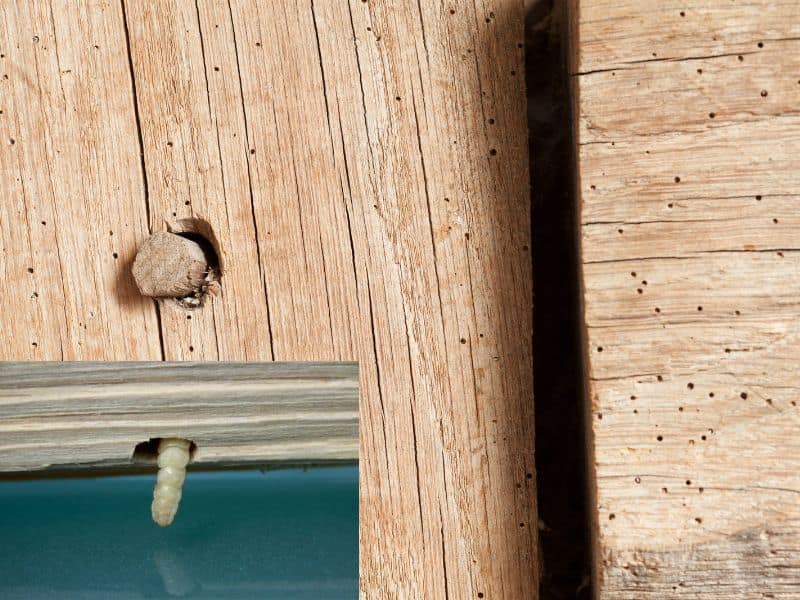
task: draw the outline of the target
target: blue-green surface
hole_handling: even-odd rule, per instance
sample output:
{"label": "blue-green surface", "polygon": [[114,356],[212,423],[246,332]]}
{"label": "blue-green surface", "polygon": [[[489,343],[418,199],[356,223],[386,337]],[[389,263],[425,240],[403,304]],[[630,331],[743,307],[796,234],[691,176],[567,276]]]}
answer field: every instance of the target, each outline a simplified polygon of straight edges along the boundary
{"label": "blue-green surface", "polygon": [[154,476],[0,482],[0,598],[234,598],[321,599],[357,598],[358,572],[358,476],[356,466],[258,472],[188,473],[179,513],[173,525],[162,530],[151,521],[150,508]]}

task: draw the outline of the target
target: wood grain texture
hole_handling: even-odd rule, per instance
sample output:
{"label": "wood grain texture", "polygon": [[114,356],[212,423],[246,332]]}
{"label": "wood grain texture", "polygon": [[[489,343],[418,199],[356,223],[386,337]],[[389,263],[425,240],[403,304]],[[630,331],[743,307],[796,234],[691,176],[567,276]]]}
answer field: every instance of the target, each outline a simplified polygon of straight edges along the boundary
{"label": "wood grain texture", "polygon": [[[91,177],[128,182],[127,195],[95,194],[93,202],[117,218],[113,222],[60,228],[73,244],[102,234],[129,222],[130,245],[96,272],[134,291],[125,262],[148,232],[206,224],[215,236],[223,269],[220,293],[202,308],[190,311],[169,300],[151,304],[131,295],[106,300],[125,316],[104,315],[89,333],[94,351],[74,349],[65,321],[86,323],[67,301],[63,321],[44,324],[47,346],[38,348],[36,358],[67,358],[199,360],[357,360],[360,366],[361,434],[360,486],[361,592],[364,597],[535,597],[537,582],[531,336],[530,219],[523,63],[523,2],[504,0],[476,4],[459,0],[447,3],[371,1],[313,2],[145,2],[91,2],[70,17],[93,23],[115,39],[116,61],[80,81],[89,94],[105,88],[115,100],[113,113],[100,99],[92,107],[98,128],[119,122],[125,129],[101,139],[74,137],[71,157],[60,156],[69,176],[81,181],[80,152],[97,147],[108,161],[96,167]],[[30,78],[36,72],[28,41],[35,24],[26,7],[7,4],[2,18],[20,24],[9,34],[5,61]],[[59,85],[51,73],[43,91],[31,87],[14,110],[29,120],[18,137],[39,148],[47,144],[40,114],[28,110]],[[100,258],[93,247],[58,254],[57,239],[38,242],[50,265]],[[30,358],[28,326],[18,323],[13,346],[0,350],[3,358]],[[77,31],[58,45],[92,49],[91,29]],[[82,286],[71,292],[92,299],[109,297]],[[25,241],[3,237],[7,254]],[[14,258],[16,286],[28,275]],[[23,172],[27,178],[42,178],[31,163]],[[54,43],[40,55],[55,62]],[[23,297],[2,305],[13,313]],[[60,199],[67,208],[89,200]],[[54,12],[74,12],[56,3]]]}
{"label": "wood grain texture", "polygon": [[800,305],[797,202],[800,198],[800,8],[797,2],[692,2],[681,4],[585,0],[573,4],[573,30],[577,36],[573,58],[580,174],[582,254],[597,493],[599,597],[604,598],[796,598],[800,593],[800,508],[800,445],[796,434],[800,419],[797,371]]}
{"label": "wood grain texture", "polygon": [[152,438],[177,437],[193,441],[197,447],[192,464],[201,467],[289,462],[314,462],[358,459],[358,368],[355,363],[113,362],[22,362],[0,362],[0,472],[27,471],[54,469],[123,468],[134,466],[132,457],[135,446]]}
{"label": "wood grain texture", "polygon": [[4,333],[0,358],[68,360],[160,359],[158,322],[151,301],[140,296],[131,277],[119,277],[147,230],[147,216],[122,15],[116,4],[88,1],[74,2],[3,2],[0,8],[0,248],[0,311]]}

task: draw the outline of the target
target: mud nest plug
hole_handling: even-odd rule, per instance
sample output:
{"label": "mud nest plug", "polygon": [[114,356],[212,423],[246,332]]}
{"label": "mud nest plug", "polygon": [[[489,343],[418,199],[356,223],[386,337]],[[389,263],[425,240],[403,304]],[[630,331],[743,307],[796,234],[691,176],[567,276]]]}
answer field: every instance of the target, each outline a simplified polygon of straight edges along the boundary
{"label": "mud nest plug", "polygon": [[132,273],[138,288],[143,295],[155,298],[174,298],[188,307],[201,305],[205,296],[209,293],[214,293],[218,287],[219,272],[213,256],[197,241],[178,234],[163,231],[152,234],[141,246],[132,265]]}

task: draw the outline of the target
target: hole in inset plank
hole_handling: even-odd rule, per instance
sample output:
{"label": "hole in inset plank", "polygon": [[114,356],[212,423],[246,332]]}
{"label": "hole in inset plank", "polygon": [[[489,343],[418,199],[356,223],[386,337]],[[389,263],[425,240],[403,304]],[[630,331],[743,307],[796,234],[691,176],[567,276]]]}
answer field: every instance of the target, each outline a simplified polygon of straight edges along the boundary
{"label": "hole in inset plank", "polygon": [[[137,444],[131,457],[132,462],[142,464],[157,464],[158,450],[162,438],[161,437],[151,438],[146,441]],[[195,443],[191,442],[189,451],[191,460],[193,460],[197,447]]]}

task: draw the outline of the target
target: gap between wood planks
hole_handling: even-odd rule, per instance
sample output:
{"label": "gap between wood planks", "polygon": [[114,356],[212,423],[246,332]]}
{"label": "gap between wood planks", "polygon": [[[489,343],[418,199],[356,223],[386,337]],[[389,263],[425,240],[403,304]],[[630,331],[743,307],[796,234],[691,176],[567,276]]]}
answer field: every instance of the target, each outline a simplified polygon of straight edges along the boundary
{"label": "gap between wood planks", "polygon": [[526,58],[531,186],[534,301],[534,386],[536,429],[536,457],[541,559],[540,600],[587,599],[592,597],[591,572],[591,530],[585,417],[587,413],[578,254],[578,229],[570,90],[566,53],[570,41],[566,37],[567,10],[562,0],[529,0],[526,4]]}

